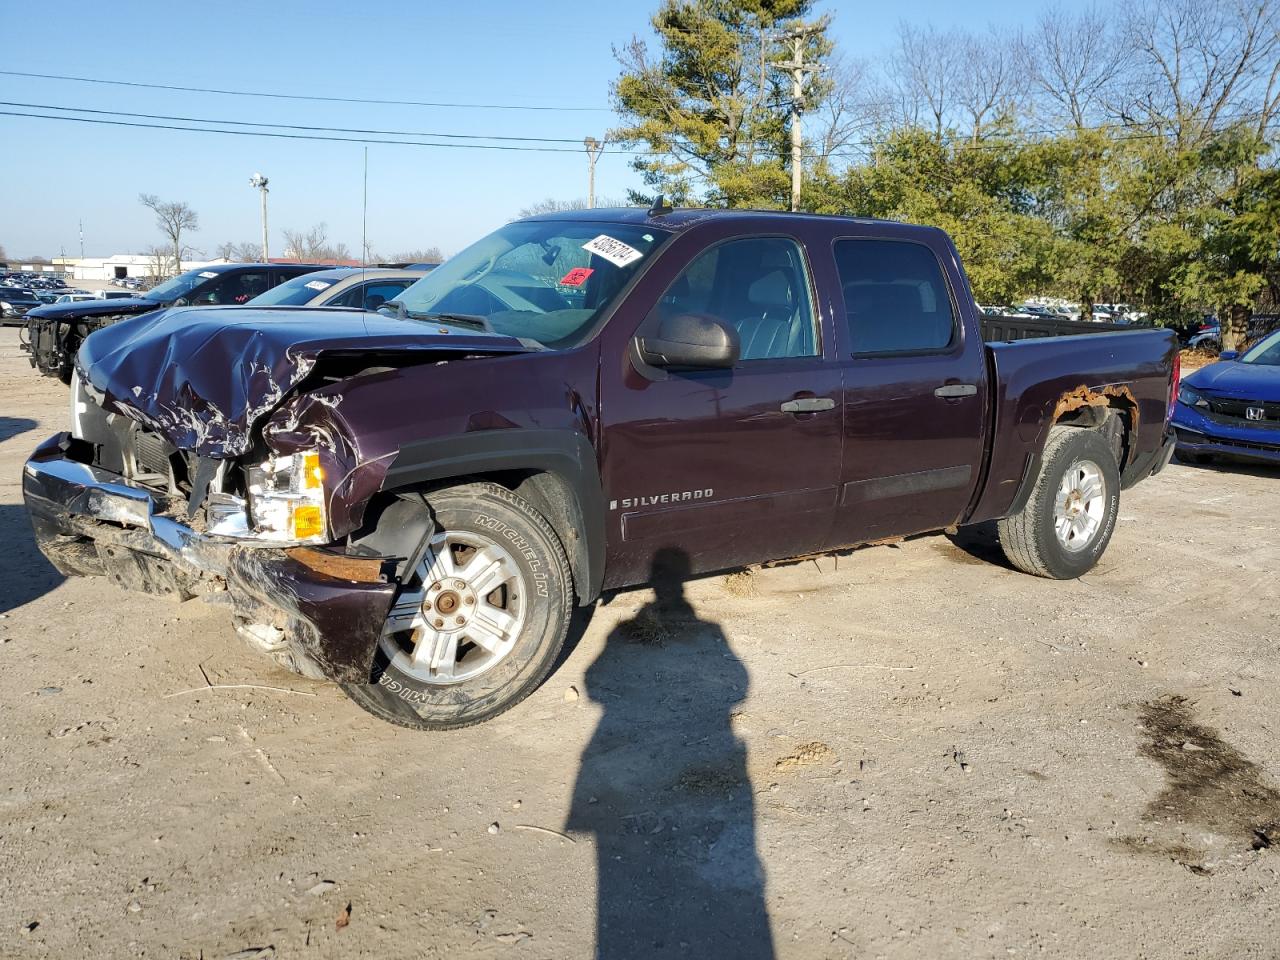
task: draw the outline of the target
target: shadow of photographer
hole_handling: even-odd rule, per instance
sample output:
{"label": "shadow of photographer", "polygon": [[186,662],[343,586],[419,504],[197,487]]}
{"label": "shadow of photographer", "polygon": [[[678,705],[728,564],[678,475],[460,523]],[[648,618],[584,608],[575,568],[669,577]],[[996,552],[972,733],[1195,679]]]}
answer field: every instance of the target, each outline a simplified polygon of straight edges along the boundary
{"label": "shadow of photographer", "polygon": [[597,853],[597,957],[606,960],[627,958],[696,957],[772,958],[775,953],[765,903],[765,879],[755,845],[754,803],[744,745],[732,731],[732,708],[746,697],[749,677],[717,624],[700,619],[684,596],[683,583],[690,573],[689,557],[680,550],[664,549],[654,557],[651,580],[656,597],[633,618],[618,624],[586,674],[586,694],[605,710],[582,758],[567,825],[568,829],[593,835]]}

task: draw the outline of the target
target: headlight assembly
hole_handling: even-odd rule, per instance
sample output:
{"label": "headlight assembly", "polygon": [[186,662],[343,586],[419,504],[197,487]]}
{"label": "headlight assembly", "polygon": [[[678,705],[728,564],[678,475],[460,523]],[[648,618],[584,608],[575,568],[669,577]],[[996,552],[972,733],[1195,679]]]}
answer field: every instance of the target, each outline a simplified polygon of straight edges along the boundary
{"label": "headlight assembly", "polygon": [[1209,409],[1209,404],[1207,399],[1194,388],[1184,383],[1181,385],[1178,396],[1179,402],[1190,407],[1202,409]]}
{"label": "headlight assembly", "polygon": [[264,538],[295,542],[322,541],[326,539],[327,527],[323,470],[318,452],[303,452],[290,455],[274,457],[260,464],[249,467],[247,473],[250,522],[256,534]]}

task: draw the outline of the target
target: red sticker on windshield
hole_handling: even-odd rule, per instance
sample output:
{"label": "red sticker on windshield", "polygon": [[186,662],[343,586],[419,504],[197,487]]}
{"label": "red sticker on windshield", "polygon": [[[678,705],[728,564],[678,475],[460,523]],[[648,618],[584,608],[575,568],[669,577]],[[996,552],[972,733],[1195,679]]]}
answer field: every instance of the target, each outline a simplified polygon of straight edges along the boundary
{"label": "red sticker on windshield", "polygon": [[575,287],[583,285],[594,271],[592,268],[580,267],[571,270],[559,281],[559,285]]}

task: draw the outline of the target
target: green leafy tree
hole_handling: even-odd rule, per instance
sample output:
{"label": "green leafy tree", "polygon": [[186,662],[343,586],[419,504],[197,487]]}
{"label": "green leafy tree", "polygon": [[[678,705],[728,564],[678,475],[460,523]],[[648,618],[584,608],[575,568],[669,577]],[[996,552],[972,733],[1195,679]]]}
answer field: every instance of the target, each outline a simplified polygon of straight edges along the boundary
{"label": "green leafy tree", "polygon": [[938,137],[935,131],[920,126],[895,130],[877,148],[868,162],[852,166],[836,177],[819,170],[804,195],[805,207],[819,212],[883,218],[938,226],[949,233],[963,258],[974,294],[980,302],[1008,303],[1044,286],[1050,280],[1049,267],[1053,240],[1050,225],[1030,214],[1032,195],[1028,182],[1035,171],[1029,167],[1025,149],[1012,140],[992,140],[976,146],[965,137]]}
{"label": "green leafy tree", "polygon": [[[648,148],[632,162],[651,195],[632,191],[632,201],[644,203],[660,192],[679,205],[695,202],[718,206],[786,207],[790,181],[786,164],[790,83],[775,67],[785,57],[777,35],[797,25],[810,11],[813,0],[664,0],[651,22],[661,44],[660,56],[653,56],[644,42],[635,38],[615,53],[623,69],[611,92],[624,124],[609,133],[609,141]],[[832,47],[820,30],[806,41],[805,62],[820,64]],[[826,80],[812,80],[805,101],[818,101],[826,92]]]}
{"label": "green leafy tree", "polygon": [[1199,149],[1189,151],[1185,161],[1199,190],[1194,195],[1188,189],[1182,199],[1180,217],[1152,230],[1151,243],[1163,256],[1162,268],[1164,290],[1173,302],[1188,308],[1198,305],[1217,309],[1222,325],[1223,349],[1240,349],[1247,337],[1252,310],[1260,293],[1275,286],[1280,254],[1280,172],[1272,165],[1264,165],[1269,148],[1244,126],[1225,132]]}

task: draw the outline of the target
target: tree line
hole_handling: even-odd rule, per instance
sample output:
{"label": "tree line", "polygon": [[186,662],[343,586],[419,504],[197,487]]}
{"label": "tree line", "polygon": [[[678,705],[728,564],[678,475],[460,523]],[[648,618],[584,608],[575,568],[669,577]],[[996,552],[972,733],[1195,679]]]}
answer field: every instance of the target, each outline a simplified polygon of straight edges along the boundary
{"label": "tree line", "polygon": [[1280,178],[1276,162],[1276,120],[1280,110],[1280,0],[1133,0],[1072,12],[1046,6],[1028,29],[949,29],[901,23],[894,47],[874,62],[848,58],[836,47],[827,18],[815,18],[813,0],[664,0],[651,20],[658,48],[636,38],[615,51],[621,70],[611,92],[622,122],[608,139],[646,151],[632,160],[645,185],[631,199],[648,203],[659,191],[676,203],[781,209],[790,206],[792,73],[782,66],[794,52],[781,38],[804,26],[802,116],[804,140],[801,210],[923,222],[945,228],[957,243],[979,302],[1007,303],[1038,294],[1077,300],[1085,317],[1096,302],[1127,302],[1148,311],[1156,321],[1176,326],[1212,310],[1223,319],[1225,346],[1237,345],[1255,309],[1274,311],[1280,299]]}
{"label": "tree line", "polygon": [[[185,238],[199,230],[199,215],[190,205],[182,201],[163,201],[153,194],[139,194],[139,202],[155,214],[157,228],[165,240],[163,245],[149,247],[144,253],[149,259],[154,277],[171,277],[180,271],[182,261],[204,255],[186,242]],[[306,230],[285,229],[281,232],[284,239],[284,258],[304,262],[347,262],[355,259],[346,243],[330,241],[326,224],[321,222]],[[440,248],[433,247],[399,251],[387,256],[370,249],[367,258],[368,263],[440,263],[446,258]],[[260,242],[227,242],[217,245],[213,256],[232,262],[258,262],[263,254]]]}

